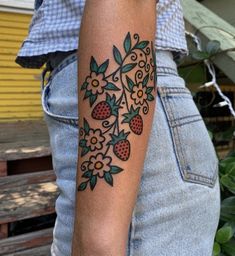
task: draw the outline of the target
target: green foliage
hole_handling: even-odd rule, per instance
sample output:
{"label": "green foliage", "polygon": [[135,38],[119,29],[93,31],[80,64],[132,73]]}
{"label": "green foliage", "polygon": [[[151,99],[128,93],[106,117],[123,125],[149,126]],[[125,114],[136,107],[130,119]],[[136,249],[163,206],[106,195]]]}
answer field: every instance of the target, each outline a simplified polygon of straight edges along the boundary
{"label": "green foliage", "polygon": [[224,253],[224,255],[233,256],[235,256],[235,240],[233,237],[232,239],[227,242],[228,243],[223,244],[222,249]]}
{"label": "green foliage", "polygon": [[206,69],[203,63],[198,63],[192,66],[191,65],[182,67],[179,68],[179,75],[184,78],[185,82],[188,84],[201,84],[205,83],[206,79]]}
{"label": "green foliage", "polygon": [[216,234],[216,239],[217,243],[223,244],[228,242],[233,236],[233,231],[232,227],[227,225],[228,226],[225,226],[219,229]]}
{"label": "green foliage", "polygon": [[215,55],[219,52],[220,48],[220,42],[216,40],[213,40],[208,42],[204,50],[200,51],[195,51],[192,53],[192,57],[196,60],[203,60],[208,59]]}
{"label": "green foliage", "polygon": [[220,48],[221,45],[219,41],[215,40],[211,40],[213,41],[209,41],[206,47],[207,54],[208,53],[211,55],[213,55],[219,52]]}
{"label": "green foliage", "polygon": [[221,251],[221,249],[219,243],[215,242],[213,248],[213,256],[219,256]]}
{"label": "green foliage", "polygon": [[230,152],[224,159],[220,159],[219,164],[219,174],[221,190],[221,208],[220,221],[218,229],[216,233],[214,245],[213,250],[213,256],[235,256],[235,152]]}
{"label": "green foliage", "polygon": [[194,43],[193,45],[189,40],[188,44],[189,42],[189,52],[190,52],[189,56],[177,61],[179,66],[179,74],[183,77],[187,84],[201,84],[205,83],[207,79],[207,75],[206,68],[204,64],[204,60],[213,59],[217,54],[221,53],[220,46],[221,46],[220,42],[216,40],[212,40],[202,47],[202,50],[197,50]]}

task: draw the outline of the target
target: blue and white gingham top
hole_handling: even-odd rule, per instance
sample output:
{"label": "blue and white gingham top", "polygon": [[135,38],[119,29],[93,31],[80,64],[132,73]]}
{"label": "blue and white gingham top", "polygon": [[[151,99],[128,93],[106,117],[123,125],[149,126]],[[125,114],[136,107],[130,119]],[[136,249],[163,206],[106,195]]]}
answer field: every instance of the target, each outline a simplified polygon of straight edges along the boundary
{"label": "blue and white gingham top", "polygon": [[[35,10],[29,28],[29,32],[20,49],[17,55],[16,62],[26,68],[39,68],[48,60],[48,53],[59,51],[68,51],[77,49],[78,45],[78,36],[83,12],[85,4],[85,0],[35,0]],[[157,49],[169,50],[181,54],[187,54],[188,52],[185,35],[183,16],[180,0],[161,0],[156,4],[157,12],[157,16],[156,39],[155,44]]]}

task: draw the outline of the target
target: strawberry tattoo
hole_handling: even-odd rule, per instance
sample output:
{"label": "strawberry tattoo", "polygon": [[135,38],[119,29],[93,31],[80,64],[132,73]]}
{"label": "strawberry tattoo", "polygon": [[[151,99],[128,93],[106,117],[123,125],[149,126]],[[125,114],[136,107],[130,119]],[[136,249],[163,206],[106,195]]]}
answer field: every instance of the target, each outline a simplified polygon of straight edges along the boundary
{"label": "strawberry tattoo", "polygon": [[[145,40],[141,41],[139,35],[127,33],[123,43],[123,49],[119,50],[116,46],[113,46],[113,56],[112,61],[114,65],[110,66],[111,60],[107,59],[102,63],[98,63],[92,55],[90,62],[90,73],[82,83],[80,92],[83,94],[83,100],[88,102],[91,112],[90,117],[84,116],[80,129],[79,136],[79,152],[81,159],[79,159],[79,168],[82,173],[80,176],[82,180],[77,189],[79,191],[84,191],[89,187],[93,191],[99,181],[102,180],[111,187],[114,185],[114,177],[125,170],[116,164],[115,160],[128,161],[131,157],[131,141],[129,135],[134,137],[143,135],[144,125],[144,116],[148,114],[150,102],[154,100],[154,94],[156,82],[156,71],[155,50],[154,43]],[[84,109],[85,114],[87,109]]]}
{"label": "strawberry tattoo", "polygon": [[123,129],[118,135],[112,134],[110,135],[112,139],[112,140],[107,143],[109,145],[113,145],[113,151],[116,156],[123,161],[127,161],[129,159],[130,153],[130,143],[128,139],[127,141],[127,138],[130,133],[130,132],[125,133]]}
{"label": "strawberry tattoo", "polygon": [[107,92],[106,94],[106,101],[102,101],[97,104],[94,108],[92,112],[92,117],[97,120],[103,120],[108,119],[111,115],[118,116],[118,111],[119,107],[117,103],[116,102],[116,98],[114,94],[112,98]]}
{"label": "strawberry tattoo", "polygon": [[128,123],[131,130],[131,131],[137,135],[140,135],[142,133],[143,129],[143,120],[139,113],[140,107],[139,107],[134,110],[133,106],[131,106],[130,111],[127,113],[123,114],[124,118],[125,117],[122,122],[123,123]]}

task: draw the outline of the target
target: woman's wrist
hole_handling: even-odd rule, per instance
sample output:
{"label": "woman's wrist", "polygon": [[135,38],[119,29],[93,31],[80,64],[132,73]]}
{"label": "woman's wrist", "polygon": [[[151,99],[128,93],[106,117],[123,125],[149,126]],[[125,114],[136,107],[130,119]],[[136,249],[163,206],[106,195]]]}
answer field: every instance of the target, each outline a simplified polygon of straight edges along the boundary
{"label": "woman's wrist", "polygon": [[95,234],[96,233],[83,235],[83,238],[81,238],[81,235],[73,236],[75,237],[73,243],[73,251],[72,256],[125,256],[127,243],[127,239],[119,239],[119,237],[118,233],[115,239],[111,237],[116,235],[112,234],[104,234],[101,229],[99,233]]}

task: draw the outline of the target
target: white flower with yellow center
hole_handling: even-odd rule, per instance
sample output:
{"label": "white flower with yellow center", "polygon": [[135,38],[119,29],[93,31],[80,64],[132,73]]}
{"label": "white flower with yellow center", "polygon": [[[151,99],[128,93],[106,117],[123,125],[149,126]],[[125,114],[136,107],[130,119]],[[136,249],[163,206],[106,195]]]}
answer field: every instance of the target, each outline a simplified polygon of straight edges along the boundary
{"label": "white flower with yellow center", "polygon": [[103,147],[102,146],[103,141],[104,142],[105,138],[106,137],[102,136],[102,133],[100,129],[93,130],[95,129],[90,129],[88,134],[85,137],[85,138],[87,141],[86,145],[88,146],[86,147],[90,147],[90,150],[93,151],[97,149],[99,150]]}
{"label": "white flower with yellow center", "polygon": [[110,169],[111,157],[105,156],[101,153],[99,153],[95,156],[91,156],[89,161],[90,161],[89,165],[88,166],[89,170],[93,171],[93,175],[98,175],[101,179],[104,175],[104,172],[108,172]]}
{"label": "white flower with yellow center", "polygon": [[96,74],[96,72],[91,72],[90,76],[88,76],[86,82],[88,83],[87,90],[91,90],[92,92],[92,94],[102,94],[104,90],[105,85],[106,87],[107,82],[104,78],[104,74],[102,73]]}
{"label": "white flower with yellow center", "polygon": [[142,83],[139,83],[139,84],[133,87],[133,91],[131,95],[131,97],[134,101],[136,105],[137,104],[143,105],[144,102],[147,98],[146,88],[145,86],[144,88]]}

